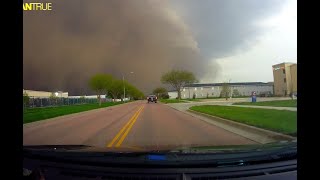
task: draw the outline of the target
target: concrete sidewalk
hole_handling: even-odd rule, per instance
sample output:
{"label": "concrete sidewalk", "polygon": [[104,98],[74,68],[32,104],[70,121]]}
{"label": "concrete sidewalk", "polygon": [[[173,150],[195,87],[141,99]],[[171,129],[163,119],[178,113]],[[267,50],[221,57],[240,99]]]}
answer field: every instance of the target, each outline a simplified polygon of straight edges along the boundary
{"label": "concrete sidewalk", "polygon": [[230,106],[242,107],[251,108],[256,108],[269,109],[282,110],[297,111],[297,108],[295,107],[282,107],[266,106],[260,106],[244,105],[227,105]]}

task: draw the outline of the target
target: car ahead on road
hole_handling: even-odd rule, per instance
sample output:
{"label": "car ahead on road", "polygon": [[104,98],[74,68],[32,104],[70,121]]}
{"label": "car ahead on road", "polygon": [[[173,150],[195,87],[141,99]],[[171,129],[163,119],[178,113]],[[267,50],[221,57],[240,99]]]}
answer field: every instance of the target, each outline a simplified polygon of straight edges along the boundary
{"label": "car ahead on road", "polygon": [[150,95],[147,97],[148,103],[151,102],[157,103],[157,96],[155,95]]}

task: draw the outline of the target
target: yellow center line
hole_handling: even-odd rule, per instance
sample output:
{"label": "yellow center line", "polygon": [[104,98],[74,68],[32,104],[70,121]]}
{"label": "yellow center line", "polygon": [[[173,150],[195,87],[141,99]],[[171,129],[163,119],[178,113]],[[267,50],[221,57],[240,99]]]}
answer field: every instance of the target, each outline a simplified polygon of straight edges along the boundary
{"label": "yellow center line", "polygon": [[119,147],[122,143],[128,134],[134,124],[142,111],[144,109],[144,105],[140,111],[139,111],[137,115],[134,119],[130,125],[126,130],[124,134],[122,136],[118,142],[115,146],[115,147]]}
{"label": "yellow center line", "polygon": [[142,108],[142,105],[134,114],[130,119],[125,125],[116,135],[112,140],[107,146],[108,147],[112,147],[112,146],[115,142],[125,130],[130,124],[134,119],[138,113]]}

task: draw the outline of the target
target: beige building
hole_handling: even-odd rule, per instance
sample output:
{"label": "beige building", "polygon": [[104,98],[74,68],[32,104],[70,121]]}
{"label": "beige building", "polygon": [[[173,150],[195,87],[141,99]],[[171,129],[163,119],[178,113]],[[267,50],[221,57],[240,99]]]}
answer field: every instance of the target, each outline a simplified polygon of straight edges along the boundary
{"label": "beige building", "polygon": [[275,95],[282,96],[287,96],[291,94],[289,93],[297,93],[297,64],[293,63],[280,63],[282,64],[278,64],[271,66],[273,67],[274,85],[274,91]]}
{"label": "beige building", "polygon": [[27,90],[23,89],[23,94],[27,93],[26,94],[30,97],[41,98],[49,98],[52,94],[58,97],[68,97],[68,92],[64,92],[60,91],[56,92],[51,92],[41,91]]}

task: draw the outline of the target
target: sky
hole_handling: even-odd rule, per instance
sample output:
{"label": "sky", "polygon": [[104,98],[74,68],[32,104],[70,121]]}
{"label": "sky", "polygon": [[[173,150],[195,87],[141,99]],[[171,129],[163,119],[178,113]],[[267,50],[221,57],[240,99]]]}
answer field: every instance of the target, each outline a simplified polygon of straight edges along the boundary
{"label": "sky", "polygon": [[272,65],[283,62],[297,62],[297,2],[293,0],[198,0],[94,0],[90,1],[82,0],[72,0],[66,1],[52,0],[52,11],[24,11],[23,40],[23,83],[24,89],[40,90],[53,92],[59,90],[68,91],[70,95],[94,94],[88,87],[88,79],[96,73],[107,73],[121,79],[123,75],[131,83],[146,93],[159,86],[163,86],[160,82],[161,75],[172,69],[183,69],[193,72],[200,82],[244,82],[256,81],[263,82],[273,81],[272,70]]}
{"label": "sky", "polygon": [[259,81],[266,82],[273,81],[272,67],[270,66],[284,62],[292,62],[297,63],[297,2],[292,0],[287,2],[281,12],[267,19],[262,21],[259,25],[270,29],[265,33],[258,37],[258,42],[245,52],[240,52],[234,55],[216,59],[216,60],[221,66],[221,73],[215,81],[226,81],[230,80],[235,82],[248,81]]}

